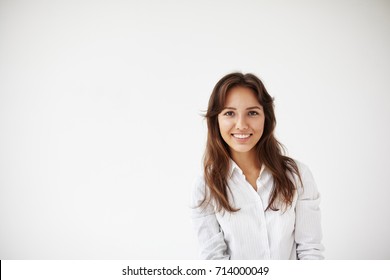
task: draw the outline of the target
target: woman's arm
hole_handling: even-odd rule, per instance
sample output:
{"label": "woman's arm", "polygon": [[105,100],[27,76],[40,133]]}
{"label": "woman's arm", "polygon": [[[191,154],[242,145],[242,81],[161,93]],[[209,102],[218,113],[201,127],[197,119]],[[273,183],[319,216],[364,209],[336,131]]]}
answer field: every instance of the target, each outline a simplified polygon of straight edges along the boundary
{"label": "woman's arm", "polygon": [[295,240],[297,245],[297,259],[324,259],[323,252],[324,248],[321,242],[322,240],[321,215],[319,206],[320,200],[320,195],[317,189],[317,187],[311,172],[307,167],[300,163],[300,169],[303,186],[298,188],[298,198],[296,208]]}
{"label": "woman's arm", "polygon": [[193,187],[191,199],[191,214],[192,222],[196,235],[197,235],[200,248],[200,255],[201,259],[228,259],[231,257],[226,253],[227,249],[227,246],[224,240],[224,236],[216,217],[213,205],[210,203],[206,205],[200,205],[204,199],[206,191],[204,180],[201,177],[196,180]]}

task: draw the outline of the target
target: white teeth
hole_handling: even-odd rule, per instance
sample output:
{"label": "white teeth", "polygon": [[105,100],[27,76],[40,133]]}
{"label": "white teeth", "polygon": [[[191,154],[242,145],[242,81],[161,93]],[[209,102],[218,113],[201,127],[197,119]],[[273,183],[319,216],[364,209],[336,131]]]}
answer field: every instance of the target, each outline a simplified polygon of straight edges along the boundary
{"label": "white teeth", "polygon": [[249,137],[251,135],[249,134],[233,134],[233,136],[240,139],[244,139]]}

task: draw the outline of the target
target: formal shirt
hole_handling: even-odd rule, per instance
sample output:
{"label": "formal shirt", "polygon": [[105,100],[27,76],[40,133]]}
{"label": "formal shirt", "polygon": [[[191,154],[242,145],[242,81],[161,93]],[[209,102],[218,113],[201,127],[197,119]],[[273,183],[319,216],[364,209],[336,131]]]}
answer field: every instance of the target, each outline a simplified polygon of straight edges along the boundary
{"label": "formal shirt", "polygon": [[231,160],[227,183],[230,189],[228,196],[230,204],[235,208],[240,208],[238,212],[216,211],[216,205],[211,199],[206,207],[198,207],[209,192],[202,175],[196,179],[193,188],[191,199],[191,215],[193,224],[200,246],[200,255],[202,259],[323,259],[323,252],[320,210],[319,208],[320,196],[311,172],[304,164],[296,161],[301,176],[302,182],[294,175],[297,187],[290,207],[276,211],[270,209],[266,210],[273,187],[273,176],[263,164],[257,182],[257,192],[246,179],[242,171],[235,162]]}

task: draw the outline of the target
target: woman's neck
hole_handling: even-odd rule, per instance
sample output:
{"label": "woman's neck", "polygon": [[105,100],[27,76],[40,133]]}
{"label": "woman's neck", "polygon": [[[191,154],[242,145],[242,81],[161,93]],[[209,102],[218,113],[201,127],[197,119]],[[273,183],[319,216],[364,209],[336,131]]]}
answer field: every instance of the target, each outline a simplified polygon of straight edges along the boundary
{"label": "woman's neck", "polygon": [[252,148],[252,150],[245,153],[243,153],[232,151],[231,154],[233,160],[240,168],[244,173],[246,175],[249,173],[258,172],[260,171],[261,165],[254,150]]}

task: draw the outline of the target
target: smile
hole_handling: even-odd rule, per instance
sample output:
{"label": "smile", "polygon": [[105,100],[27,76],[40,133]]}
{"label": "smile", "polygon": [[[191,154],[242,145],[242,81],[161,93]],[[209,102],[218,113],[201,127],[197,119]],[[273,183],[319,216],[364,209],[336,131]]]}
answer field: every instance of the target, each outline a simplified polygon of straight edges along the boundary
{"label": "smile", "polygon": [[253,134],[232,134],[233,137],[240,139],[244,139],[248,138]]}

